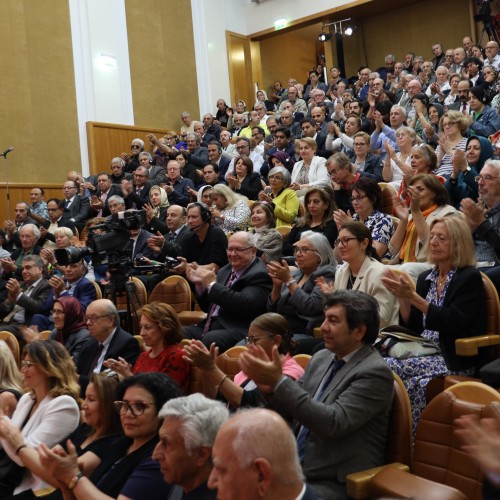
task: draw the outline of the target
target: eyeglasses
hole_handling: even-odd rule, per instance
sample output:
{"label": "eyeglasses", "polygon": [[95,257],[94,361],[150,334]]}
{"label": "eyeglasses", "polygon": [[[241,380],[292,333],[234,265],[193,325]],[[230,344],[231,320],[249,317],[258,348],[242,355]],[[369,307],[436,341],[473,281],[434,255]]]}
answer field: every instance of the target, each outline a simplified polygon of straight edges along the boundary
{"label": "eyeglasses", "polygon": [[496,178],[499,178],[499,176],[494,176],[487,174],[483,175],[478,175],[474,177],[474,179],[477,183],[478,182],[481,180],[485,181],[489,181]]}
{"label": "eyeglasses", "polygon": [[357,202],[358,203],[363,199],[368,197],[365,195],[363,196],[352,196],[350,199],[351,203]]}
{"label": "eyeglasses", "polygon": [[59,210],[59,208],[49,208],[46,210],[51,212]]}
{"label": "eyeglasses", "polygon": [[272,175],[268,177],[269,180],[284,181],[284,178],[280,176]]}
{"label": "eyeglasses", "polygon": [[50,311],[52,315],[56,316],[59,315],[63,315],[65,314],[63,310],[57,310],[53,309]]}
{"label": "eyeglasses", "polygon": [[229,248],[225,251],[229,254],[230,253],[242,254],[246,250],[254,248],[255,247],[250,246],[249,247],[243,248]]}
{"label": "eyeglasses", "polygon": [[116,411],[121,415],[125,415],[130,409],[131,414],[136,417],[143,415],[145,411],[149,406],[153,406],[155,403],[147,403],[138,401],[130,403],[126,401],[115,401],[114,404]]}
{"label": "eyeglasses", "polygon": [[104,314],[102,315],[97,315],[85,316],[84,318],[85,322],[92,324],[96,322],[98,320],[105,317],[112,316],[112,314]]}
{"label": "eyeglasses", "polygon": [[236,148],[237,150],[241,150],[245,149],[249,147],[248,145],[240,145],[242,146],[237,146]]}
{"label": "eyeglasses", "polygon": [[267,338],[270,338],[267,336],[260,337],[254,336],[249,336],[245,337],[247,344],[255,344],[260,340]]}
{"label": "eyeglasses", "polygon": [[357,240],[357,238],[353,237],[344,237],[342,238],[337,238],[334,243],[335,243],[335,246],[347,246],[350,241],[353,240]]}
{"label": "eyeglasses", "polygon": [[141,149],[141,146],[139,145],[131,145],[131,149]]}
{"label": "eyeglasses", "polygon": [[294,254],[297,255],[304,255],[308,253],[306,252],[311,252],[316,253],[316,250],[304,247],[295,247],[294,250]]}
{"label": "eyeglasses", "polygon": [[31,366],[35,366],[37,364],[30,361],[22,361],[21,364],[21,369],[29,369]]}
{"label": "eyeglasses", "polygon": [[443,121],[443,128],[450,127],[456,124],[456,122],[448,122],[444,123]]}

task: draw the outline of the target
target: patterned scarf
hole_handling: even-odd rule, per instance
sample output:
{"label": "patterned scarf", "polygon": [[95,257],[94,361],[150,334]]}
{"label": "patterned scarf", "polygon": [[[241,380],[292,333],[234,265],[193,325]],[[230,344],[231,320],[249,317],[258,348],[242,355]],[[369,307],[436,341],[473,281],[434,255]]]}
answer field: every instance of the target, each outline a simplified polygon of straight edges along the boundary
{"label": "patterned scarf", "polygon": [[[408,223],[404,240],[401,249],[399,256],[404,263],[409,262],[416,262],[416,255],[415,253],[418,236],[416,229],[414,220],[412,218]],[[433,204],[430,208],[422,212],[423,217],[426,219],[433,211],[437,209],[437,205]]]}

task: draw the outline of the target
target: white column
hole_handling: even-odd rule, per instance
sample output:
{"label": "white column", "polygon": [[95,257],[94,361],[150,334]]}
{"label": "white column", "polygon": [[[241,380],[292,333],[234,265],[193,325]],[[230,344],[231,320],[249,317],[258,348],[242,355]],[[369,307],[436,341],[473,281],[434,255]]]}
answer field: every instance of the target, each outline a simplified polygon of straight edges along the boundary
{"label": "white column", "polygon": [[78,123],[80,141],[82,174],[89,175],[89,165],[86,128],[86,121],[98,121],[129,125],[134,125],[134,120],[126,19],[125,4],[124,0],[69,0],[72,37]]}
{"label": "white column", "polygon": [[221,98],[230,103],[229,69],[227,59],[227,49],[225,35],[225,9],[223,0],[191,0],[194,41],[198,88],[200,112],[200,118],[206,113],[216,113],[216,100]]}

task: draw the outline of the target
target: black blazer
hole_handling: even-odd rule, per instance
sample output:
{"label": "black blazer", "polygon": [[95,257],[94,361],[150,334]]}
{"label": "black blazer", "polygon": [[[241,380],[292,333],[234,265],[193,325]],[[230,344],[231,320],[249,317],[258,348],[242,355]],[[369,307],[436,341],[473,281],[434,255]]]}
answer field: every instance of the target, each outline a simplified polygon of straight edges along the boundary
{"label": "black blazer", "polygon": [[263,189],[262,187],[261,178],[259,174],[255,172],[251,172],[253,173],[246,175],[241,185],[240,189],[235,189],[234,191],[246,197],[250,200],[257,200],[259,192]]}
{"label": "black blazer", "polygon": [[[439,341],[441,352],[449,369],[455,371],[464,369],[474,365],[476,358],[472,357],[457,357],[455,347],[455,339],[483,335],[486,330],[486,297],[484,287],[480,273],[474,266],[457,269],[455,276],[450,283],[446,293],[443,306],[430,305],[426,319],[425,329],[439,331]],[[422,312],[412,306],[408,323],[405,326],[420,334],[424,329]],[[425,280],[432,270],[428,270],[419,275],[416,290],[419,295],[425,298],[430,288],[430,281]]]}
{"label": "black blazer", "polygon": [[86,222],[90,217],[91,214],[89,200],[88,198],[80,195],[76,195],[74,199],[69,208],[65,208],[65,214],[69,214],[70,218],[74,219],[75,225],[78,229],[81,232]]}
{"label": "black blazer", "polygon": [[[130,364],[134,364],[140,353],[139,345],[136,339],[128,332],[118,326],[105,355],[105,359],[122,357]],[[84,393],[89,379],[89,372],[99,348],[99,343],[93,336],[86,341],[82,348],[76,366],[79,376],[82,393]],[[101,372],[106,368],[102,365]]]}
{"label": "black blazer", "polygon": [[243,275],[229,287],[225,285],[232,271],[232,267],[229,264],[221,268],[217,274],[217,282],[211,287],[210,291],[200,297],[199,302],[201,308],[208,312],[212,304],[218,304],[220,308],[217,319],[225,329],[235,331],[243,335],[247,334],[250,323],[258,316],[266,312],[267,298],[272,288],[272,282],[266,267],[260,259],[256,258]]}
{"label": "black blazer", "polygon": [[[52,290],[47,280],[43,279],[36,285],[29,297],[23,294],[15,304],[9,304],[5,301],[0,304],[0,317],[4,317],[8,315],[17,304],[25,309],[25,324],[30,326],[33,315],[39,313],[42,305]],[[22,286],[24,290],[26,287]]]}
{"label": "black blazer", "polygon": [[[116,195],[123,197],[123,193],[120,186],[112,184],[109,191],[105,201],[104,206],[102,210],[102,216],[105,217],[111,215],[108,205],[108,201],[111,196]],[[99,212],[91,208],[91,216],[94,216]],[[96,191],[95,196],[96,195],[99,199],[101,195],[101,191]]]}

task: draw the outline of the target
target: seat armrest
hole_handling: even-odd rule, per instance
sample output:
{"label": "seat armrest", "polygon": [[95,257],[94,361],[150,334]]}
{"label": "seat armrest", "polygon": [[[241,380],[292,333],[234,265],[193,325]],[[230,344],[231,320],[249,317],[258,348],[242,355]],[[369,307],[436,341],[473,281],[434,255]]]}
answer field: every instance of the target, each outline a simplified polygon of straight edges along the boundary
{"label": "seat armrest", "polygon": [[481,336],[457,339],[455,342],[456,350],[457,355],[466,357],[470,357],[478,355],[478,349],[481,347],[486,347],[500,344],[500,335],[485,335]]}
{"label": "seat armrest", "polygon": [[397,462],[350,474],[346,476],[346,480],[347,492],[350,497],[356,500],[363,500],[371,497],[370,488],[370,484],[373,477],[382,470],[387,467],[398,468],[396,469],[409,472],[409,466]]}
{"label": "seat armrest", "polygon": [[182,326],[194,325],[199,323],[206,319],[207,313],[203,311],[183,311],[176,313]]}

